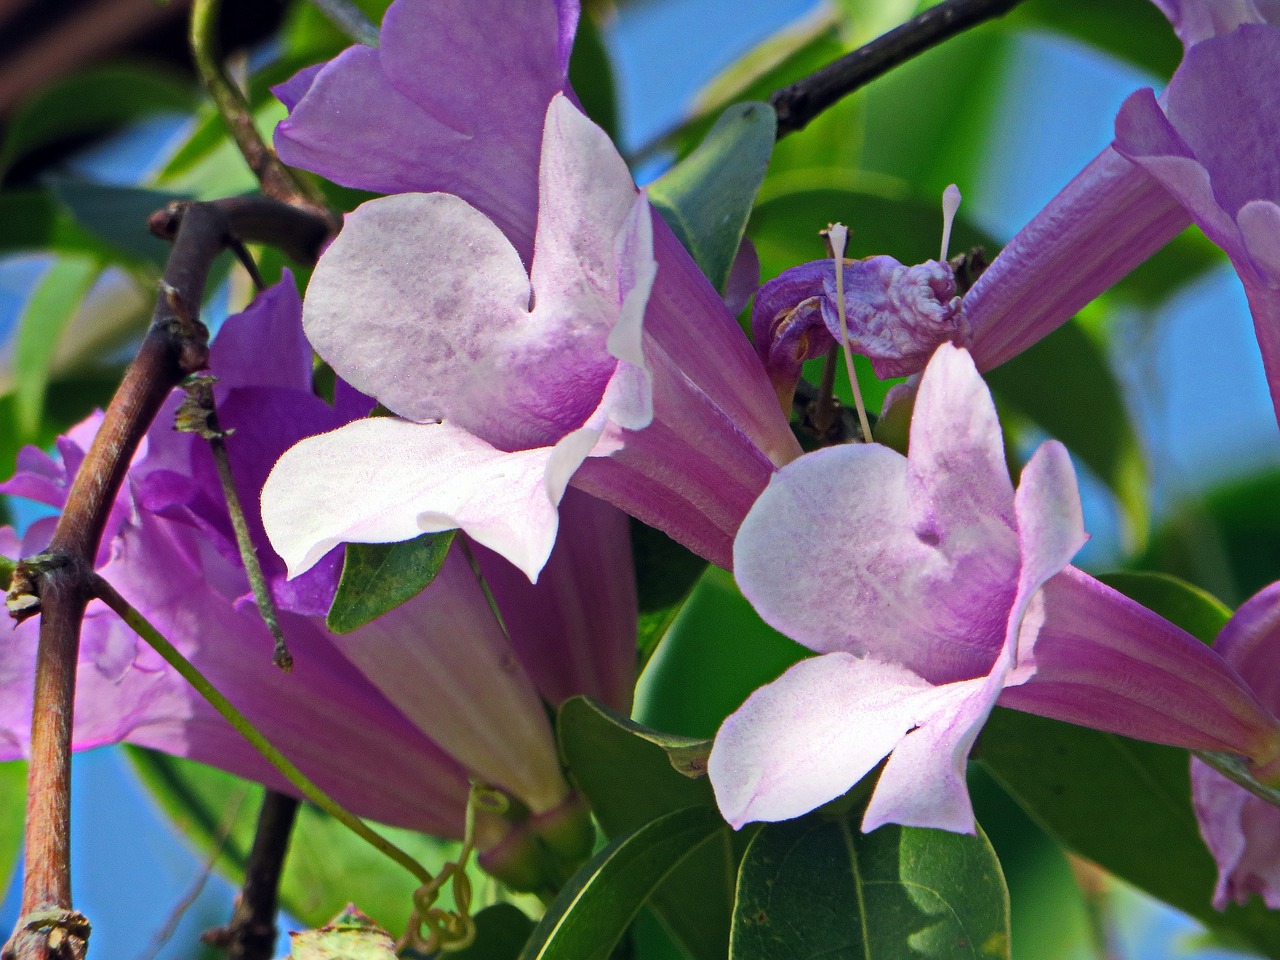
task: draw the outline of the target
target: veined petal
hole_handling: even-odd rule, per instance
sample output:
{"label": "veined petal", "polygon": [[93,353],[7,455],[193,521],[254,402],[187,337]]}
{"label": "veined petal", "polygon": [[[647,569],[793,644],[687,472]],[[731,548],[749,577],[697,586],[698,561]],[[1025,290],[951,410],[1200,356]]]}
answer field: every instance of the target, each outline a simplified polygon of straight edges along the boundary
{"label": "veined petal", "polygon": [[553,736],[545,711],[463,553],[452,550],[433,582],[418,596],[347,635],[335,637],[334,642],[416,727],[429,733],[449,753],[486,782],[509,791],[539,813],[553,808],[567,796],[568,788],[562,777]]}
{"label": "veined petal", "polygon": [[305,331],[317,351],[348,382],[408,419],[422,421],[448,417],[468,425],[467,411],[486,411],[496,388],[493,369],[479,366],[491,358],[495,332],[525,316],[531,294],[528,277],[518,254],[500,230],[478,210],[454,196],[443,194],[404,194],[368,202],[349,215],[344,228],[317,264],[304,306]]}
{"label": "veined petal", "polygon": [[635,650],[637,602],[628,520],[623,512],[571,487],[560,503],[561,526],[556,544],[535,588],[523,572],[490,550],[475,544],[473,551],[502,615],[514,650],[543,697],[556,707],[571,695],[582,694],[629,713],[636,672]]}
{"label": "veined petal", "polygon": [[1005,706],[1130,737],[1187,748],[1234,752],[1248,757],[1271,749],[1277,723],[1233,669],[1213,651],[1166,620],[1071,566],[1042,587],[1043,619],[1031,649],[1036,672],[1025,684],[1007,687],[999,700]]}
{"label": "veined petal", "polygon": [[1262,23],[1266,21],[1255,5],[1254,0],[1152,0],[1170,21],[1183,45],[1188,48],[1201,41],[1228,32],[1245,23]]}
{"label": "veined petal", "polygon": [[268,479],[262,495],[263,519],[269,537],[295,577],[340,542],[394,542],[413,538],[419,533],[461,528],[479,542],[504,555],[535,580],[554,543],[558,521],[556,507],[564,488],[547,480],[554,447],[505,453],[451,424],[416,424],[392,418],[373,418],[301,442],[282,457]]}
{"label": "veined petal", "polygon": [[868,772],[916,725],[919,712],[934,700],[935,687],[900,666],[836,652],[805,660],[787,670],[779,679],[755,691],[721,726],[707,765],[722,815],[736,828],[750,821],[778,821],[798,816],[843,794]]}

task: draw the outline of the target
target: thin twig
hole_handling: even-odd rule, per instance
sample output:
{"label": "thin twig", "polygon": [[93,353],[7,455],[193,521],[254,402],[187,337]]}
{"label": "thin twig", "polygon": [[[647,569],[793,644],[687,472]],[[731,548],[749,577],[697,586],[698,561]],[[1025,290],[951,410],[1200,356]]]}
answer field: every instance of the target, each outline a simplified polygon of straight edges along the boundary
{"label": "thin twig", "polygon": [[291,204],[321,211],[326,209],[324,197],[314,185],[297,175],[282,163],[256,129],[251,108],[242,92],[228,77],[221,61],[217,39],[217,26],[221,0],[194,0],[191,11],[189,39],[198,73],[230,131],[241,153],[266,195]]}
{"label": "thin twig", "polygon": [[253,845],[246,868],[244,884],[236,902],[231,920],[227,926],[208,931],[201,936],[201,942],[226,949],[228,960],[269,960],[273,957],[277,933],[278,891],[290,840],[300,805],[296,798],[268,789],[263,796]]}
{"label": "thin twig", "polygon": [[410,855],[372,829],[337,803],[307,777],[260,733],[236,707],[201,674],[199,670],[101,576],[93,572],[88,581],[93,595],[100,599],[143,639],[181,676],[295,788],[306,798],[385,855],[403,867],[425,884],[434,881],[433,876]]}
{"label": "thin twig", "polygon": [[188,378],[183,384],[187,397],[180,406],[176,418],[175,428],[180,431],[194,433],[208,441],[223,492],[241,560],[251,587],[257,609],[274,640],[273,661],[277,667],[287,672],[292,670],[294,662],[287,645],[272,596],[261,566],[235,482],[226,442],[229,432],[221,429],[217,414],[213,391],[216,378],[207,374],[199,374]]}
{"label": "thin twig", "polygon": [[769,99],[778,116],[777,139],[802,129],[824,111],[851,93],[909,59],[971,27],[1006,14],[1023,0],[946,0],[920,13],[914,18],[802,79],[775,92]]}
{"label": "thin twig", "polygon": [[13,618],[20,621],[40,613],[28,782],[22,913],[12,937],[0,952],[2,960],[42,960],[83,956],[89,924],[70,909],[70,746],[80,626],[88,599],[92,566],[110,512],[135,451],[171,389],[187,375],[206,366],[208,333],[196,315],[212,262],[232,237],[281,245],[295,251],[317,251],[328,229],[327,219],[260,196],[208,203],[176,203],[151,219],[152,230],[175,241],[162,281],[175,294],[159,297],[150,328],[104,416],[103,422],[73,481],[47,553],[21,561],[14,570],[6,603]]}
{"label": "thin twig", "polygon": [[363,11],[349,0],[311,0],[312,4],[323,13],[325,17],[352,40],[368,46],[377,47],[380,39],[378,27],[370,21]]}

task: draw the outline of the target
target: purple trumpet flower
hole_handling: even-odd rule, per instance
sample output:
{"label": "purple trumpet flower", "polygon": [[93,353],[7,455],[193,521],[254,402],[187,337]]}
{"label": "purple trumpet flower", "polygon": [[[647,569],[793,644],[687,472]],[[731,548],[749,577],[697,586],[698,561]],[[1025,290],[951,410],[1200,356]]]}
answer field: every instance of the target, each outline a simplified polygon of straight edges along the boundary
{"label": "purple trumpet flower", "polygon": [[[736,528],[775,467],[800,453],[763,371],[727,308],[661,219],[653,215],[606,135],[581,115],[566,84],[565,67],[578,5],[472,3],[463,10],[402,0],[387,11],[380,49],[356,48],[288,83],[278,93],[293,110],[276,134],[282,157],[349,185],[399,193],[357,209],[318,267],[307,297],[305,324],[314,346],[339,373],[404,419],[366,422],[303,445],[285,457],[266,490],[265,511],[272,538],[295,572],[305,570],[335,542],[401,540],[424,531],[458,526],[536,578],[556,535],[556,505],[570,482],[667,532],[710,560],[728,566]],[[320,489],[293,482],[303,475],[326,477]]]}
{"label": "purple trumpet flower", "polygon": [[[271,640],[254,605],[206,442],[171,428],[180,393],[175,392],[136,457],[111,518],[97,563],[99,571],[313,780],[347,808],[364,816],[445,836],[461,835],[470,775],[499,788],[528,808],[532,830],[556,829],[565,816],[581,816],[581,805],[563,778],[544,703],[582,692],[627,710],[633,679],[636,605],[626,516],[585,494],[573,493],[562,505],[565,530],[537,589],[501,558],[470,544],[502,616],[500,624],[465,554],[466,542],[457,543],[435,581],[414,599],[351,634],[334,635],[323,625],[342,557],[337,551],[291,582],[262,532],[256,496],[278,455],[298,440],[366,415],[373,402],[339,380],[333,408],[311,393],[311,351],[301,333],[301,302],[289,277],[224,325],[210,352],[218,407],[238,488],[296,665],[287,677],[270,665]],[[172,670],[102,604],[91,602],[82,632],[74,739],[76,749],[123,740],[199,760],[288,791],[284,780]],[[28,742],[37,622],[26,621],[0,649],[0,760],[23,755]],[[30,447],[21,454],[18,473],[0,491],[58,506],[100,419],[97,415],[58,441],[61,463]],[[21,545],[7,528],[0,538],[5,553],[30,555],[46,545],[53,521],[34,523]],[[482,849],[502,841],[510,826],[495,820],[483,828]]]}
{"label": "purple trumpet flower", "polygon": [[[1195,757],[1191,762],[1191,779],[1194,802],[1201,833],[1220,870],[1213,898],[1214,907],[1223,911],[1231,901],[1243,904],[1253,893],[1261,896],[1269,909],[1280,909],[1280,810],[1239,786]],[[1216,639],[1213,647],[1248,683],[1264,704],[1280,712],[1280,582],[1266,587],[1239,608]]]}
{"label": "purple trumpet flower", "polygon": [[909,457],[875,444],[832,447],[805,456],[779,471],[744,522],[735,543],[736,576],[743,592],[768,623],[817,652],[750,696],[719,730],[708,765],[720,809],[730,824],[793,818],[841,795],[889,755],[862,824],[867,831],[887,822],[973,833],[974,818],[965,783],[966,758],[993,705],[1001,705],[1129,736],[1196,749],[1225,750],[1266,765],[1280,757],[1280,723],[1258,701],[1228,664],[1188,634],[1068,564],[1085,538],[1074,474],[1063,446],[1047,441],[1027,464],[1016,492],[1010,482],[995,408],[968,352],[944,343],[923,373],[911,427]]}
{"label": "purple trumpet flower", "polygon": [[1265,234],[1268,212],[1258,206],[1245,213],[1247,201],[1280,201],[1280,158],[1274,150],[1278,87],[1274,69],[1280,8],[1263,0],[1156,0],[1187,49],[1183,60],[1159,99],[1149,89],[1133,95],[1117,117],[1117,139],[1077,175],[1001,252],[963,300],[963,311],[972,330],[974,360],[983,371],[1003,363],[1057,328],[1091,300],[1120,280],[1195,220],[1228,253],[1249,290],[1260,343],[1276,397],[1280,309],[1262,290],[1275,288],[1275,244],[1267,261]]}

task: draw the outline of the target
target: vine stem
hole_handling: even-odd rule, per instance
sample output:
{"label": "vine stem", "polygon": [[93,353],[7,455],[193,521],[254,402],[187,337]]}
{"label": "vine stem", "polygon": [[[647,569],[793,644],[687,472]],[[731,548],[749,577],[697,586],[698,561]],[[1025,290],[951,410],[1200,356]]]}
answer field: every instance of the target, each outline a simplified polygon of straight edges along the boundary
{"label": "vine stem", "polygon": [[91,593],[100,599],[143,639],[181,676],[295,788],[307,799],[389,858],[406,869],[424,884],[431,883],[435,877],[403,850],[373,830],[331,798],[308,778],[260,733],[244,715],[201,674],[199,670],[101,576],[95,573],[89,579]]}
{"label": "vine stem", "polygon": [[244,95],[227,75],[221,60],[217,38],[217,28],[221,0],[193,0],[191,11],[189,40],[198,74],[226,123],[241,153],[266,195],[293,205],[327,213],[327,207],[324,197],[312,182],[301,177],[282,163],[257,130],[251,108]]}
{"label": "vine stem", "polygon": [[796,82],[775,92],[769,99],[778,116],[777,138],[799,131],[824,111],[848,95],[907,60],[972,27],[1007,13],[1024,0],[945,0],[897,27]]}
{"label": "vine stem", "polygon": [[7,602],[11,616],[18,622],[40,613],[28,779],[22,914],[14,934],[0,952],[4,960],[41,960],[84,956],[89,924],[71,910],[70,867],[70,753],[75,684],[81,621],[89,597],[93,564],[107,520],[133,456],[169,392],[186,376],[206,366],[208,333],[197,317],[212,260],[235,239],[277,244],[304,262],[313,262],[331,227],[326,217],[257,195],[206,203],[174,203],[150,218],[151,231],[175,243],[162,280],[166,294],[158,298],[151,326],[104,416],[103,422],[72,484],[46,554],[20,561],[12,573]]}

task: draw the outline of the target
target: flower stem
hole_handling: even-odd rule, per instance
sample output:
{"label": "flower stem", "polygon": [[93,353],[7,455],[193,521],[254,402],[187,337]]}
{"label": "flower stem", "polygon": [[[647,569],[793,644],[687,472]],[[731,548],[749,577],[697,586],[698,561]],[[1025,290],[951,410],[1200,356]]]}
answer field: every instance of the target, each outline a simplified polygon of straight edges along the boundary
{"label": "flower stem", "polygon": [[315,186],[297,175],[282,163],[257,130],[250,105],[241,91],[227,76],[220,59],[217,40],[217,25],[221,0],[194,0],[191,11],[189,39],[197,71],[245,160],[259,182],[264,194],[290,204],[320,210],[326,210],[325,199]]}
{"label": "flower stem", "polygon": [[96,573],[90,577],[91,592],[116,613],[198,692],[291,784],[307,799],[389,858],[402,866],[425,884],[434,881],[434,876],[406,852],[377,833],[327,795],[286,758],[200,673],[198,669],[104,579]]}

